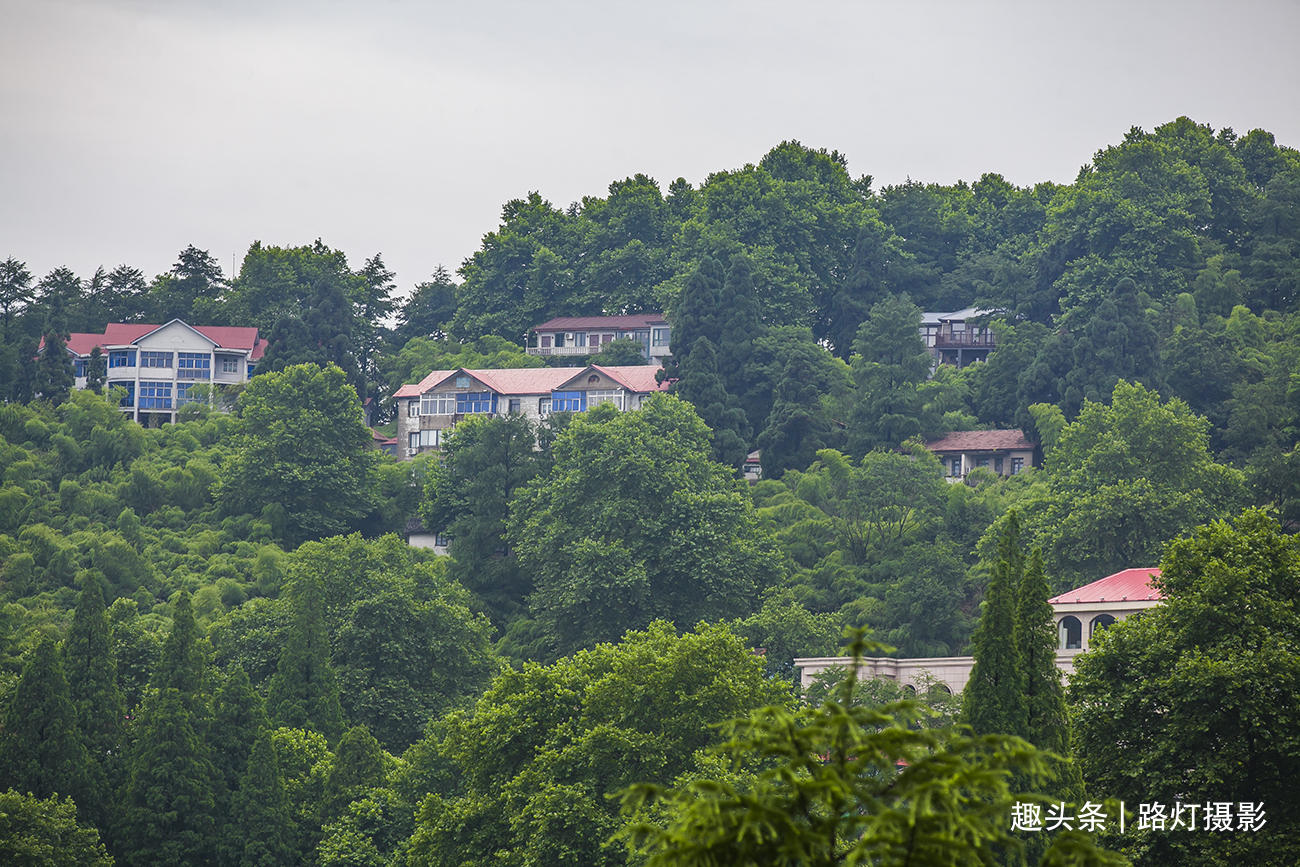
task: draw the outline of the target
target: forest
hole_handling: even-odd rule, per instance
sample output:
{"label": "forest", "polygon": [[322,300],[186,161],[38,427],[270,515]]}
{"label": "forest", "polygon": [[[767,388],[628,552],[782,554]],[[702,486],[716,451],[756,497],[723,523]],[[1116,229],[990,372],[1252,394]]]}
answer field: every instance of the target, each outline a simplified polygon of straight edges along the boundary
{"label": "forest", "polygon": [[[1100,149],[1072,183],[1018,187],[991,173],[971,183],[884,185],[849,174],[844,155],[784,141],[752,165],[666,186],[639,174],[562,208],[533,193],[505,204],[500,224],[454,274],[441,267],[404,297],[379,252],[355,265],[319,240],[295,248],[252,243],[235,275],[193,245],[153,279],[131,266],[36,276],[13,254],[0,267],[0,860],[17,864],[411,865],[966,864],[1294,865],[1300,857],[1300,799],[1287,784],[1300,769],[1300,649],[1294,608],[1300,565],[1300,154],[1259,129],[1240,136],[1182,118]],[[551,317],[661,311],[672,321],[671,388],[628,413],[606,405],[533,422],[521,416],[467,415],[439,454],[398,462],[376,449],[361,407],[391,435],[394,391],[436,369],[557,364],[525,353],[526,329]],[[67,334],[176,318],[198,325],[257,326],[268,347],[255,376],[214,404],[186,404],[175,424],[141,428],[101,388],[75,389]],[[1007,831],[1016,791],[1065,802],[1263,802],[1269,820],[1258,833],[1035,835]],[[1064,689],[1056,673],[1048,596],[1129,567],[1160,567],[1164,606],[1105,631]],[[846,648],[864,655],[976,656],[972,686],[958,699],[908,695],[845,673],[803,692],[791,660]],[[923,443],[946,432],[1018,427],[1040,449],[1040,466],[1009,478],[978,469],[956,484]],[[998,342],[985,362],[936,368],[919,332],[923,312],[981,308]],[[449,557],[409,546],[402,534],[414,520],[451,538]],[[763,480],[747,485],[738,468],[761,448]],[[616,343],[592,362],[635,363]]]}

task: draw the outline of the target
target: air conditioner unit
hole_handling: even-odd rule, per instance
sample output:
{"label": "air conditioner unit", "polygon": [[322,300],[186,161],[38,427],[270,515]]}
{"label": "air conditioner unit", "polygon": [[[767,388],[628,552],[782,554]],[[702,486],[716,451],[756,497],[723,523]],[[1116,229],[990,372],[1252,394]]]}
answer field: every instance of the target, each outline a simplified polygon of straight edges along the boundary
{"label": "air conditioner unit", "polygon": [[416,456],[419,452],[419,448],[406,448],[406,455],[409,457]]}
{"label": "air conditioner unit", "polygon": [[568,340],[572,340],[574,337],[574,333],[570,332],[566,332],[565,335],[565,339]]}

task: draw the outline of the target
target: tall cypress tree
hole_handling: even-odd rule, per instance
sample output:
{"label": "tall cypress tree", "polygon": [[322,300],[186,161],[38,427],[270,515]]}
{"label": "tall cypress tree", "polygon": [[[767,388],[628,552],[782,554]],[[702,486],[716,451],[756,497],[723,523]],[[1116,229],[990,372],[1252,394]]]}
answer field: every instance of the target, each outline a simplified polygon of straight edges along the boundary
{"label": "tall cypress tree", "polygon": [[179,692],[192,716],[192,723],[201,736],[205,734],[209,715],[209,708],[204,690],[206,660],[199,644],[199,628],[194,616],[189,594],[181,591],[173,608],[171,630],[163,644],[160,659],[150,686],[160,689],[174,689]]}
{"label": "tall cypress tree", "polygon": [[816,460],[816,451],[832,446],[832,429],[822,404],[816,369],[808,355],[801,351],[797,351],[788,358],[776,388],[776,397],[767,425],[757,440],[760,450],[764,479],[779,479],[787,469],[804,470]]}
{"label": "tall cypress tree", "polygon": [[90,759],[76,723],[76,714],[55,641],[46,636],[35,649],[12,696],[0,733],[0,789],[12,787],[21,793],[30,793],[41,799],[57,794],[74,798],[83,819],[94,820],[103,800],[102,793],[95,791],[93,776],[87,773]]}
{"label": "tall cypress tree", "polygon": [[106,360],[102,350],[99,346],[94,346],[91,351],[87,368],[87,389],[97,394],[101,394],[106,380]]}
{"label": "tall cypress tree", "polygon": [[1025,728],[1024,682],[1021,655],[1016,639],[1017,594],[1023,568],[1023,554],[1020,548],[1020,528],[1018,516],[1014,510],[1008,514],[998,546],[998,560],[994,567],[978,625],[972,637],[974,662],[969,681],[963,693],[962,720],[978,734],[1022,735]]}
{"label": "tall cypress tree", "polygon": [[717,368],[717,354],[713,343],[707,337],[700,337],[680,366],[682,374],[673,389],[674,394],[691,403],[704,421],[713,430],[711,458],[735,469],[745,459],[752,430],[735,396],[728,393],[724,381]]}
{"label": "tall cypress tree", "polygon": [[718,366],[728,393],[735,396],[752,430],[763,430],[771,407],[771,385],[755,380],[754,343],[766,330],[759,314],[750,260],[741,253],[733,257],[720,297],[720,317],[722,324],[718,347]]}
{"label": "tall cypress tree", "polygon": [[349,803],[364,796],[367,789],[382,786],[384,782],[382,750],[378,742],[364,724],[350,729],[339,743],[332,768],[326,783],[322,806],[322,817],[325,822],[333,821],[343,814]]}
{"label": "tall cypress tree", "polygon": [[237,790],[246,771],[251,751],[261,731],[269,726],[262,699],[253,688],[243,668],[237,666],[214,697],[213,725],[209,741],[212,748],[214,765],[224,781],[227,791],[233,792]]}
{"label": "tall cypress tree", "polygon": [[123,792],[117,849],[131,867],[207,867],[214,857],[216,840],[216,806],[215,785],[218,775],[194,726],[186,697],[175,687],[161,687],[147,697],[139,723],[140,734],[129,764],[129,778]]}
{"label": "tall cypress tree", "polygon": [[880,446],[895,448],[911,437],[925,432],[928,424],[920,388],[930,377],[933,360],[920,336],[921,310],[904,295],[889,298],[873,306],[868,318],[860,327],[854,346],[856,354],[851,365],[858,392],[858,400],[853,410],[849,432],[849,448],[855,459]]}
{"label": "tall cypress tree", "polygon": [[677,378],[681,373],[680,363],[694,347],[699,337],[706,337],[716,346],[720,340],[722,325],[719,315],[719,304],[726,275],[720,263],[711,257],[705,257],[696,270],[688,279],[674,307],[670,345],[673,361],[663,369],[664,378],[670,379]]}
{"label": "tall cypress tree", "polygon": [[337,680],[330,662],[330,648],[324,619],[323,590],[318,580],[309,578],[298,581],[293,587],[294,615],[286,642],[281,654],[277,674],[271,679],[267,713],[276,725],[311,730],[325,736],[330,743],[336,743],[344,730]]}
{"label": "tall cypress tree", "polygon": [[[68,636],[63,646],[64,665],[69,686],[70,697],[76,710],[78,724],[91,760],[88,770],[98,790],[106,794],[121,783],[123,771],[121,762],[125,736],[125,703],[117,684],[109,620],[102,591],[102,579],[97,570],[91,570],[82,574],[82,590]],[[100,812],[97,821],[103,825],[107,817]],[[99,806],[106,810],[109,805],[105,802]]]}
{"label": "tall cypress tree", "polygon": [[[1050,592],[1044,573],[1041,550],[1035,549],[1026,568],[1020,585],[1015,627],[1015,641],[1019,649],[1024,674],[1025,738],[1038,747],[1068,758],[1071,750],[1070,723],[1066,707],[1060,672],[1056,664],[1058,637],[1052,609],[1049,602]],[[1063,768],[1053,793],[1059,800],[1074,801],[1083,794],[1080,774],[1076,765],[1071,763]]]}
{"label": "tall cypress tree", "polygon": [[298,854],[294,845],[296,831],[285,785],[273,745],[271,733],[264,729],[258,735],[252,746],[250,759],[233,798],[229,825],[237,833],[227,838],[223,847],[221,863],[230,867],[289,867],[297,862]]}
{"label": "tall cypress tree", "polygon": [[56,406],[66,401],[75,382],[75,373],[73,363],[66,349],[67,329],[60,295],[52,295],[49,312],[43,332],[44,344],[40,357],[36,363],[33,390],[36,395]]}

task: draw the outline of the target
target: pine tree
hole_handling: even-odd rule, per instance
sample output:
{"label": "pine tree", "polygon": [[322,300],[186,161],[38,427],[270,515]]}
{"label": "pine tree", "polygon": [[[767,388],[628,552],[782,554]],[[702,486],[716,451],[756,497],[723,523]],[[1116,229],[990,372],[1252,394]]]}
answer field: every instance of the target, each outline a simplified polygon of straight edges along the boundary
{"label": "pine tree", "polygon": [[172,628],[162,647],[159,663],[150,685],[159,689],[174,689],[179,692],[193,718],[192,723],[200,734],[204,736],[209,715],[209,708],[204,690],[206,660],[199,644],[199,628],[194,616],[189,594],[181,591],[173,608]]}
{"label": "pine tree", "polygon": [[822,405],[816,372],[810,359],[803,353],[792,354],[786,363],[776,389],[776,396],[767,427],[758,438],[764,479],[779,479],[787,469],[806,470],[816,459],[816,451],[831,447],[832,430]]}
{"label": "pine tree", "polygon": [[752,431],[743,411],[734,395],[728,394],[723,379],[717,369],[717,353],[714,345],[707,337],[700,337],[680,366],[682,376],[673,388],[673,393],[692,404],[701,418],[713,430],[711,458],[735,469],[745,459]]}
{"label": "pine tree", "polygon": [[146,700],[139,723],[139,737],[130,759],[128,783],[123,790],[121,823],[116,836],[124,862],[135,867],[208,867],[215,853],[216,833],[215,815],[217,773],[194,726],[185,695],[172,686],[153,690]]}
{"label": "pine tree", "polygon": [[330,822],[341,816],[351,802],[364,796],[367,789],[382,786],[384,782],[383,756],[381,746],[365,725],[359,725],[349,730],[340,742],[336,751],[334,764],[326,783],[322,806],[322,817],[324,822]]}
{"label": "pine tree", "polygon": [[86,805],[86,809],[79,811],[84,819],[91,819],[103,802],[103,793],[95,790],[93,777],[86,772],[90,759],[76,723],[76,710],[71,699],[56,643],[46,636],[34,651],[10,700],[0,733],[0,790],[11,787],[22,793],[30,793],[41,799],[54,795],[71,796],[78,805]]}
{"label": "pine tree", "polygon": [[722,326],[718,346],[718,368],[723,377],[727,392],[736,398],[752,430],[763,430],[771,407],[770,384],[756,380],[754,342],[766,332],[758,310],[751,263],[742,253],[733,257],[719,300]]}
{"label": "pine tree", "polygon": [[294,615],[286,642],[281,654],[277,673],[270,683],[267,713],[277,726],[307,729],[321,734],[334,744],[343,733],[344,727],[335,672],[330,663],[330,648],[324,620],[323,590],[319,582],[313,579],[302,579],[293,587]]}
{"label": "pine tree", "polygon": [[666,380],[679,377],[681,362],[694,347],[699,337],[706,337],[716,346],[721,338],[722,324],[719,319],[719,307],[725,276],[722,266],[716,259],[705,257],[696,270],[688,279],[673,310],[670,346],[673,361],[663,369]]}
{"label": "pine tree", "polygon": [[[1037,747],[1068,758],[1071,750],[1070,722],[1066,707],[1060,672],[1056,664],[1058,637],[1052,609],[1049,602],[1050,592],[1044,573],[1041,549],[1035,549],[1021,579],[1015,625],[1015,642],[1019,649],[1024,675],[1025,738]],[[1063,768],[1059,783],[1051,794],[1059,800],[1076,801],[1083,793],[1078,767],[1071,763]]]}
{"label": "pine tree", "polygon": [[212,748],[214,765],[224,781],[227,791],[233,792],[237,790],[246,771],[251,750],[261,731],[269,727],[263,700],[253,688],[244,669],[238,665],[214,697],[213,725],[209,741]]}
{"label": "pine tree", "polygon": [[233,799],[229,825],[235,834],[227,838],[223,847],[221,863],[233,867],[290,867],[299,860],[294,844],[296,831],[286,789],[269,731],[263,728],[252,745],[251,756]]}
{"label": "pine tree", "polygon": [[33,392],[55,406],[66,401],[75,382],[74,366],[66,347],[66,329],[61,298],[58,294],[51,296],[50,307],[43,333],[44,345],[35,368]]}
{"label": "pine tree", "polygon": [[94,346],[91,351],[87,368],[87,389],[96,394],[102,393],[106,378],[106,361],[102,349],[98,346]]}
{"label": "pine tree", "polygon": [[63,650],[64,663],[71,699],[76,710],[78,726],[92,762],[88,770],[105,793],[120,784],[122,772],[121,759],[124,744],[126,711],[125,704],[117,683],[109,619],[102,590],[102,575],[93,570],[82,574],[82,591]]}
{"label": "pine tree", "polygon": [[852,368],[859,395],[849,431],[849,450],[857,459],[878,446],[896,448],[909,438],[926,432],[927,421],[919,387],[930,377],[932,359],[920,336],[921,311],[905,295],[887,299],[875,305],[858,332]]}
{"label": "pine tree", "polygon": [[1020,528],[1018,516],[1013,509],[1008,515],[998,546],[998,560],[994,567],[978,625],[972,637],[974,663],[968,683],[963,693],[962,720],[978,734],[1022,735],[1025,727],[1024,681],[1021,655],[1016,640],[1017,593],[1023,569],[1023,554],[1020,548]]}

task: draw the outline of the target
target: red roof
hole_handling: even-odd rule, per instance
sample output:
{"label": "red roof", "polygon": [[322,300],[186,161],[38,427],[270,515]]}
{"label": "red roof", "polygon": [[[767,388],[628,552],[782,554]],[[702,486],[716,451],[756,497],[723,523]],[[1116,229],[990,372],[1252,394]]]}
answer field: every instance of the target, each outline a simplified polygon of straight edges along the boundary
{"label": "red roof", "polygon": [[[498,394],[508,395],[546,394],[579,377],[587,368],[514,368],[510,369],[470,369],[433,371],[416,384],[405,384],[394,393],[394,398],[413,397],[429,391],[457,373],[468,374]],[[590,369],[597,370],[618,382],[625,388],[636,393],[645,393],[667,389],[667,384],[655,383],[655,372],[660,368],[652,365],[628,366],[601,366],[591,365]]]}
{"label": "red roof", "polygon": [[1160,591],[1151,585],[1150,579],[1161,574],[1160,568],[1133,568],[1118,572],[1079,588],[1049,599],[1049,603],[1060,604],[1131,601],[1156,601],[1164,598]]}
{"label": "red roof", "polygon": [[990,451],[1029,450],[1035,449],[1035,444],[1028,441],[1020,430],[987,430],[955,432],[927,444],[928,449],[935,452],[967,452]]}
{"label": "red roof", "polygon": [[[87,333],[72,333],[67,342],[68,349],[80,355],[89,355],[93,347],[124,346],[134,345],[142,338],[164,326],[154,324],[136,323],[108,323],[103,334]],[[265,342],[258,340],[258,329],[251,327],[217,326],[187,326],[211,340],[220,348],[245,350],[250,352],[250,360],[255,361],[261,358],[265,349]]]}
{"label": "red roof", "polygon": [[554,318],[542,324],[532,327],[531,331],[567,331],[593,329],[631,330],[657,324],[666,324],[667,321],[662,313],[610,316],[562,317]]}

